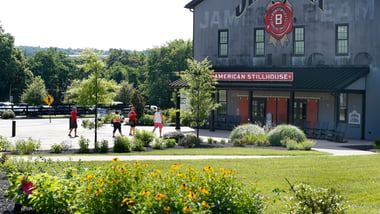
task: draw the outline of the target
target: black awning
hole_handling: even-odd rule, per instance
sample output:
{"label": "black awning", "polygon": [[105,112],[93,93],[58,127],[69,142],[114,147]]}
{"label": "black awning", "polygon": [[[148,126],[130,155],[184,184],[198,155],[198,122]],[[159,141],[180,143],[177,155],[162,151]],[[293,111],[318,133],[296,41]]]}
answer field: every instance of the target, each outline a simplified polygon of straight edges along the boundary
{"label": "black awning", "polygon": [[297,67],[295,68],[264,68],[232,67],[213,67],[214,72],[239,73],[254,73],[261,72],[263,73],[268,72],[272,73],[281,72],[292,72],[294,77],[293,81],[219,81],[217,87],[230,88],[253,88],[276,89],[310,90],[329,91],[340,91],[342,90],[359,79],[366,76],[369,72],[369,67],[324,67],[302,68]]}

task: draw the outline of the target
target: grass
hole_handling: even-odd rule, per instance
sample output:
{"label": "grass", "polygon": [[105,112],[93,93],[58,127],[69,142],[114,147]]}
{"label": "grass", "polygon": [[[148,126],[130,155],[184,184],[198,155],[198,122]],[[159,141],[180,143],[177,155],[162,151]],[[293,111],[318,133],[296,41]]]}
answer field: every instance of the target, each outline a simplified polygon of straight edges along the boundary
{"label": "grass", "polygon": [[[248,184],[256,183],[259,190],[267,196],[273,199],[272,189],[277,188],[287,191],[282,196],[290,196],[289,191],[289,186],[284,178],[289,179],[291,183],[297,184],[302,182],[313,186],[334,188],[350,203],[351,207],[346,213],[379,213],[380,207],[380,168],[378,164],[380,163],[380,154],[375,155],[359,156],[305,156],[282,158],[258,159],[195,160],[167,161],[141,161],[141,163],[147,163],[154,169],[167,169],[172,164],[184,164],[184,167],[191,167],[200,170],[206,166],[211,166],[216,169],[222,167],[229,170],[234,170],[237,177],[241,179]],[[274,204],[270,204],[264,213],[286,213],[285,205],[285,201],[281,201]],[[109,164],[109,162],[87,162],[83,164],[97,166],[105,164]]]}

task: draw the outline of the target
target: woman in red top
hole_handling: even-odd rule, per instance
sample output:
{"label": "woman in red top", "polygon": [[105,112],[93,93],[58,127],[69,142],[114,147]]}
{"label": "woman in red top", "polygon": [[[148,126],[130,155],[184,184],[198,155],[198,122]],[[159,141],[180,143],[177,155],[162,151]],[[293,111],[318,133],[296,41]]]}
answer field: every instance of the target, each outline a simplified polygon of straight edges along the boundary
{"label": "woman in red top", "polygon": [[75,137],[78,137],[77,132],[77,110],[74,106],[72,113],[71,111],[70,122],[70,130],[68,135],[70,138],[71,136],[72,138],[71,133],[74,128],[75,133]]}
{"label": "woman in red top", "polygon": [[135,129],[137,117],[137,115],[135,111],[135,108],[133,107],[131,107],[131,111],[128,113],[130,128],[131,126],[129,135],[131,136],[135,133]]}

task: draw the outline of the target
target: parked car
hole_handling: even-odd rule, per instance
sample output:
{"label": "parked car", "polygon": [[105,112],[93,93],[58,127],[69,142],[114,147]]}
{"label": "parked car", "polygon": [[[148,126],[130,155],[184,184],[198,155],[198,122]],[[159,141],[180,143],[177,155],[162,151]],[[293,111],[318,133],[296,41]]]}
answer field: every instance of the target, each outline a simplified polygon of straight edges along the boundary
{"label": "parked car", "polygon": [[1,111],[12,109],[13,103],[9,102],[0,102],[0,112],[3,112]]}
{"label": "parked car", "polygon": [[109,109],[103,108],[98,108],[97,111],[97,116],[98,120],[100,120],[104,117],[109,113]]}
{"label": "parked car", "polygon": [[157,110],[158,107],[155,105],[145,105],[145,109],[152,110]]}

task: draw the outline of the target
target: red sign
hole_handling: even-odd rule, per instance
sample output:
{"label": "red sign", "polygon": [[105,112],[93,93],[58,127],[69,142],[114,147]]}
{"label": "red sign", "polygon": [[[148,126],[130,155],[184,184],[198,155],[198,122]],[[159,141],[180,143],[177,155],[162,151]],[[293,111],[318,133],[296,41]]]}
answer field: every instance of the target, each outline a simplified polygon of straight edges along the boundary
{"label": "red sign", "polygon": [[221,81],[271,81],[293,81],[293,72],[259,72],[255,73],[213,73],[213,78],[218,80]]}
{"label": "red sign", "polygon": [[274,38],[279,39],[280,39],[292,31],[292,23],[293,13],[292,9],[290,5],[279,2],[277,2],[269,6],[266,14],[264,20],[266,27],[267,32],[269,32]]}

